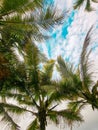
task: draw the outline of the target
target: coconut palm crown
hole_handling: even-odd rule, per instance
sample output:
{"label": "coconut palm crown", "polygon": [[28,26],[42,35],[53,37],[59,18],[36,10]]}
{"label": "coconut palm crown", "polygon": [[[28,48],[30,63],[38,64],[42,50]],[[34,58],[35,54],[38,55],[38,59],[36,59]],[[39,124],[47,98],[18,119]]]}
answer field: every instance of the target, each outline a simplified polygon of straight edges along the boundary
{"label": "coconut palm crown", "polygon": [[[11,98],[12,97],[16,99],[14,100],[17,100],[19,104],[16,105],[16,109],[20,110],[20,112],[30,112],[32,115],[32,122],[29,124],[27,129],[30,130],[46,130],[47,122],[47,120],[50,120],[56,124],[60,123],[61,118],[62,119],[68,123],[70,125],[75,122],[79,122],[83,121],[82,116],[81,118],[80,111],[78,110],[73,110],[65,108],[61,109],[60,110],[56,109],[63,100],[67,100],[68,96],[68,91],[66,91],[67,95],[62,94],[59,92],[60,88],[60,84],[57,82],[52,80],[52,75],[53,69],[55,62],[54,60],[48,60],[39,50],[34,43],[32,43],[31,39],[27,39],[26,44],[24,48],[24,50],[22,54],[24,61],[22,62],[17,62],[17,66],[15,66],[16,70],[16,73],[14,73],[16,78],[12,81],[11,80],[10,85],[16,86],[14,87],[18,90],[16,91],[12,92],[10,88],[10,90],[6,92],[2,90],[1,95]],[[7,106],[6,109],[9,111],[16,112],[15,110],[15,106],[14,104],[14,109]],[[41,67],[41,63],[43,63],[42,65]]]}
{"label": "coconut palm crown", "polygon": [[92,106],[93,109],[98,109],[98,89],[97,91],[98,86],[98,82],[95,83],[92,78],[93,74],[91,67],[92,68],[91,60],[90,62],[89,56],[91,52],[91,50],[89,50],[89,47],[91,43],[91,38],[90,38],[92,27],[91,27],[86,36],[84,42],[82,49],[82,51],[80,57],[79,67],[78,68],[74,67],[74,65],[65,62],[62,57],[59,56],[57,60],[58,61],[58,65],[57,67],[63,79],[61,91],[64,94],[66,92],[66,88],[69,89],[70,94],[68,95],[70,98],[70,100],[74,100],[69,104],[69,108],[77,109],[77,107],[80,108],[88,104]]}

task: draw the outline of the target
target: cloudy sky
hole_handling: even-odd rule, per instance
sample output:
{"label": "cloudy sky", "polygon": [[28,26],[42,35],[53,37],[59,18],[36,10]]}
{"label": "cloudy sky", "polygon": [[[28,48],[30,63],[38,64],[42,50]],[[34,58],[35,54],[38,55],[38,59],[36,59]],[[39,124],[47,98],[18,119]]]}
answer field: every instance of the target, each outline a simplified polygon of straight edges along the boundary
{"label": "cloudy sky", "polygon": [[[84,6],[79,9],[74,11],[72,7],[74,3],[75,0],[46,0],[46,4],[52,4],[56,5],[59,11],[64,11],[69,10],[69,12],[66,16],[64,23],[55,29],[51,30],[50,33],[52,37],[52,38],[45,43],[40,44],[39,46],[40,50],[44,52],[47,56],[49,58],[51,58],[56,59],[58,55],[61,55],[66,61],[74,63],[74,65],[77,65],[81,51],[82,45],[87,32],[90,28],[93,24],[94,26],[94,27],[92,31],[93,32],[91,42],[92,53],[90,57],[94,64],[93,69],[94,70],[95,70],[94,80],[96,81],[98,78],[98,74],[95,72],[98,72],[98,45],[97,41],[98,41],[97,37],[98,31],[98,4],[92,4],[95,9],[96,10],[89,13],[83,10],[84,8]],[[93,111],[92,110],[90,106],[87,106],[82,112],[85,122],[79,125],[75,125],[73,129],[74,130],[98,130],[98,112],[97,110]],[[61,124],[57,127],[50,123],[47,128],[47,130],[70,130],[66,124]],[[22,121],[22,130],[25,130],[26,125],[28,121],[31,118],[27,115],[25,115],[22,119],[23,122],[24,120],[24,124]],[[0,129],[5,130],[5,128],[2,128],[0,125]],[[59,128],[61,127],[64,127],[64,129]],[[62,106],[61,106],[62,108],[64,107]]]}
{"label": "cloudy sky", "polygon": [[[65,60],[67,61],[71,61],[75,63],[78,61],[79,55],[80,54],[82,45],[87,32],[93,24],[94,26],[94,29],[92,30],[93,34],[93,39],[91,39],[95,41],[93,43],[91,46],[93,49],[94,50],[92,54],[95,58],[97,58],[98,46],[96,36],[98,32],[97,32],[98,30],[96,29],[95,28],[98,28],[98,10],[94,11],[93,11],[90,13],[87,12],[83,10],[83,7],[78,10],[73,11],[72,4],[73,6],[73,1],[75,1],[76,0],[71,1],[73,0],[48,0],[47,4],[55,4],[60,12],[60,10],[62,10],[67,11],[65,10],[69,10],[69,13],[66,14],[65,22],[63,24],[50,32],[52,37],[52,38],[45,43],[41,44],[40,45],[40,49],[46,54],[48,58],[55,58],[55,60],[58,55],[62,55]],[[98,6],[94,5],[93,6],[96,10],[98,7]]]}
{"label": "cloudy sky", "polygon": [[[84,40],[87,33],[91,26],[93,25],[92,35],[91,42],[92,53],[91,53],[90,57],[93,62],[94,66],[93,67],[93,71],[95,71],[94,80],[96,81],[98,78],[98,45],[97,41],[98,41],[97,37],[98,31],[98,4],[92,4],[95,10],[96,11],[88,12],[84,11],[84,6],[82,7],[78,10],[73,10],[72,6],[73,6],[75,0],[46,0],[46,3],[44,4],[48,4],[52,5],[52,4],[56,5],[59,11],[64,11],[69,10],[68,14],[66,14],[66,17],[64,22],[63,24],[55,28],[57,29],[50,30],[50,33],[52,38],[44,43],[40,44],[38,44],[41,51],[45,53],[49,59],[50,58],[56,59],[58,55],[61,55],[66,61],[71,62],[75,65],[79,62],[79,58]],[[82,114],[84,118],[84,123],[77,125],[74,126],[73,130],[98,130],[98,112],[97,110],[93,111],[90,106],[87,106],[82,112]],[[58,127],[51,123],[50,122],[46,130],[70,130],[70,128],[65,124],[60,123]],[[26,115],[21,119],[22,121],[22,130],[25,130],[26,125],[30,118],[28,115]],[[60,107],[63,108],[63,105]],[[24,124],[23,122],[24,120]]]}
{"label": "cloudy sky", "polygon": [[[65,60],[74,63],[75,65],[78,63],[79,57],[83,43],[85,37],[87,32],[93,24],[93,26],[94,26],[92,31],[91,46],[92,50],[93,50],[90,57],[91,59],[94,63],[93,70],[95,70],[94,80],[96,81],[98,78],[98,74],[95,72],[98,72],[98,41],[97,37],[98,33],[98,5],[92,3],[93,6],[95,10],[89,13],[83,10],[84,8],[84,6],[82,7],[78,10],[73,11],[72,5],[74,4],[75,0],[48,0],[48,4],[55,4],[59,10],[65,10],[63,11],[69,10],[69,12],[66,16],[64,24],[53,30],[52,31],[52,38],[45,43],[41,44],[40,49],[46,54],[48,58],[52,58],[56,59],[58,55],[62,55]],[[73,130],[98,130],[98,111],[92,111],[92,110],[89,106],[82,111],[84,118],[85,122],[80,125],[81,126],[75,125],[75,126]],[[52,124],[50,124],[47,129],[48,130],[52,130],[50,129],[56,130],[60,130],[60,125],[57,127]],[[64,130],[69,130],[65,123],[65,126],[63,125],[65,127]]]}

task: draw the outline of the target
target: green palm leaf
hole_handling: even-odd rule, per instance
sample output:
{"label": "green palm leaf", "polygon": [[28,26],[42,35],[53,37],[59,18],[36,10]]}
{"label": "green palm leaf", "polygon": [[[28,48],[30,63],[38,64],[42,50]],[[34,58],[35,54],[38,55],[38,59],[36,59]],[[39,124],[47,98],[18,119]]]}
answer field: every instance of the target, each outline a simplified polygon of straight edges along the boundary
{"label": "green palm leaf", "polygon": [[58,64],[57,68],[61,75],[64,79],[69,79],[71,76],[72,78],[72,76],[74,72],[73,66],[70,64],[64,61],[64,60],[60,55],[57,59]]}
{"label": "green palm leaf", "polygon": [[7,111],[15,113],[20,114],[27,111],[27,110],[23,108],[16,105],[4,103],[0,103],[0,107],[1,105],[2,107],[7,109]]}
{"label": "green palm leaf", "polygon": [[47,119],[51,121],[55,124],[58,125],[59,123],[59,119],[55,111],[52,111],[48,113],[48,118],[50,119]]}
{"label": "green palm leaf", "polygon": [[34,121],[33,119],[33,122],[30,122],[32,123],[28,126],[27,130],[39,130],[39,127],[37,119],[35,119]]}
{"label": "green palm leaf", "polygon": [[20,130],[20,127],[14,122],[12,118],[3,107],[0,106],[0,114],[4,114],[3,115],[2,121],[7,122],[9,123],[7,124],[11,126],[11,130],[17,130],[15,129]]}
{"label": "green palm leaf", "polygon": [[88,32],[85,39],[83,46],[80,60],[80,64],[81,68],[80,67],[81,76],[83,84],[83,85],[85,88],[85,90],[86,88],[89,93],[89,91],[87,87],[88,86],[90,86],[92,82],[91,75],[92,77],[92,73],[90,71],[91,64],[89,63],[89,59],[88,58],[90,54],[91,50],[88,52],[87,51],[88,47],[90,43],[90,35],[92,28],[88,31]]}
{"label": "green palm leaf", "polygon": [[82,122],[83,121],[82,117],[79,112],[80,111],[75,112],[70,110],[65,109],[67,110],[55,111],[52,112],[55,113],[59,118],[60,120],[60,117],[65,121],[67,122],[69,126],[73,124],[75,122]]}
{"label": "green palm leaf", "polygon": [[47,85],[51,84],[50,81],[51,83],[53,69],[54,65],[54,60],[49,60],[51,61],[47,61],[47,62],[43,67],[43,69],[41,75],[41,84],[43,85]]}
{"label": "green palm leaf", "polygon": [[91,2],[92,1],[88,0],[87,1],[85,9],[88,11],[92,11],[93,9],[91,6]]}
{"label": "green palm leaf", "polygon": [[74,6],[74,9],[80,8],[83,4],[84,2],[84,0],[77,0]]}
{"label": "green palm leaf", "polygon": [[42,3],[42,0],[38,0],[40,1],[36,0],[32,1],[28,0],[20,0],[22,1],[18,0],[12,0],[6,1],[8,0],[2,0],[4,1],[0,3],[2,3],[0,11],[0,17],[11,14],[11,13],[16,12],[20,12],[25,13],[25,11],[28,11],[32,9],[33,11],[36,7],[38,7],[36,8],[41,7]]}
{"label": "green palm leaf", "polygon": [[[40,17],[40,18],[39,22],[40,20],[39,25],[43,26],[41,27],[44,28],[46,30],[52,29],[50,28],[53,27],[55,25],[61,24],[63,22],[65,14],[63,14],[63,13],[58,15],[55,9],[54,11],[53,8],[49,7],[48,7],[46,11],[42,10]],[[51,20],[51,18],[52,18],[52,19]],[[54,25],[54,23],[55,23],[55,24]]]}
{"label": "green palm leaf", "polygon": [[[88,11],[88,12],[93,10],[92,5],[91,7],[91,2],[98,3],[98,1],[96,0],[86,0],[86,3],[85,10]],[[84,4],[85,0],[77,0],[74,6],[74,10],[75,9],[79,8]]]}

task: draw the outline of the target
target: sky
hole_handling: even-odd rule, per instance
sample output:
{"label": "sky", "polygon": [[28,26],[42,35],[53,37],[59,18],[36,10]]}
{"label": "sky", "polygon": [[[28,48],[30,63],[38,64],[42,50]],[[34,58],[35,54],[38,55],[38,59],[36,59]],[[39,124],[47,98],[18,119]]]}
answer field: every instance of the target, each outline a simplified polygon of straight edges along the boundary
{"label": "sky", "polygon": [[[76,0],[48,0],[48,4],[52,4],[56,5],[59,10],[60,11],[64,11],[69,10],[69,12],[66,16],[64,23],[60,26],[53,30],[51,34],[52,38],[45,43],[44,43],[40,45],[40,49],[46,54],[48,58],[51,58],[56,59],[58,55],[61,55],[65,60],[66,61],[73,63],[75,66],[79,62],[79,58],[84,40],[87,33],[91,26],[93,25],[91,41],[91,43],[90,47],[92,48],[92,52],[89,59],[93,61],[93,70],[95,73],[94,77],[93,77],[95,82],[98,78],[98,55],[98,45],[97,41],[98,41],[97,37],[98,31],[98,4],[93,4],[92,2],[92,6],[93,6],[95,10],[89,13],[84,10],[84,5],[78,10],[73,10],[73,7],[72,7],[75,1]],[[93,111],[90,106],[87,106],[82,112],[85,122],[79,125],[74,125],[76,126],[72,129],[75,130],[98,130],[98,112],[97,110]],[[49,124],[49,127],[48,125],[47,130],[52,130],[50,129],[57,130],[61,130],[60,128],[60,124],[58,127],[53,125],[54,124]],[[71,128],[68,128],[66,124],[64,125],[63,123],[62,127],[65,127],[63,130],[68,130]],[[61,106],[62,108],[64,107],[62,106]]]}
{"label": "sky", "polygon": [[[62,55],[65,60],[70,62],[70,61],[76,64],[77,64],[79,57],[79,55],[81,52],[82,47],[84,39],[86,35],[88,30],[89,30],[92,25],[94,25],[94,28],[92,31],[94,36],[94,42],[91,46],[94,51],[93,50],[92,57],[93,55],[96,59],[97,58],[98,46],[96,37],[97,31],[95,28],[98,28],[98,10],[94,11],[90,12],[92,13],[87,13],[87,12],[83,10],[83,7],[78,10],[73,11],[73,9],[72,7],[75,0],[71,1],[73,0],[47,0],[49,1],[45,3],[52,5],[50,4],[52,4],[56,5],[58,10],[61,11],[63,11],[62,10],[66,12],[68,9],[69,13],[66,13],[65,21],[64,21],[63,25],[56,27],[56,29],[51,30],[51,36],[52,38],[50,39],[45,43],[39,45],[41,50],[46,54],[48,58],[51,58],[56,59],[58,55]],[[98,7],[98,6],[93,5],[95,9]]]}
{"label": "sky", "polygon": [[[50,39],[43,43],[39,44],[38,44],[41,51],[45,53],[48,58],[56,59],[58,57],[57,56],[61,55],[64,59],[65,61],[73,63],[76,66],[78,64],[83,42],[88,31],[92,25],[93,25],[90,49],[91,48],[92,48],[92,52],[90,56],[90,60],[93,61],[93,67],[92,69],[95,73],[93,78],[95,82],[98,78],[98,45],[97,41],[98,27],[98,4],[92,4],[95,10],[96,11],[88,12],[84,11],[84,5],[78,10],[73,10],[73,5],[75,0],[44,0],[47,2],[44,4],[48,5],[52,5],[52,4],[56,5],[56,6],[60,13],[60,11],[65,11],[65,13],[68,9],[68,13],[67,13],[63,24],[59,26],[56,26],[56,28],[51,30],[48,32],[51,36],[51,39]],[[91,106],[88,106],[82,110],[82,113],[84,121],[81,125],[77,124],[73,127],[73,130],[98,130],[98,112],[97,110],[93,111],[91,108]],[[70,130],[70,129],[65,122],[65,124],[60,123],[58,126],[56,126],[50,122],[50,124],[48,121],[48,125],[46,130]],[[19,122],[21,127],[21,130],[26,130],[26,126],[30,120],[30,116],[28,115],[24,115],[20,120],[18,116],[17,122],[18,121],[22,120],[22,122]],[[63,109],[64,105],[59,106]]]}
{"label": "sky", "polygon": [[[88,30],[89,30],[92,25],[93,25],[92,35],[91,42],[92,53],[91,52],[90,58],[93,62],[93,71],[95,71],[94,80],[96,81],[98,78],[98,54],[98,45],[97,41],[98,27],[98,4],[92,4],[95,9],[95,11],[89,12],[84,11],[84,6],[82,7],[78,10],[73,10],[73,5],[75,0],[46,0],[46,3],[44,4],[52,4],[56,5],[56,6],[59,11],[63,11],[62,10],[66,12],[68,10],[69,12],[67,13],[63,24],[50,31],[51,36],[52,38],[44,43],[40,44],[39,45],[40,50],[45,53],[48,58],[52,58],[55,59],[60,55],[67,61],[72,63],[75,65],[77,65],[79,61],[79,58],[84,40]],[[93,111],[90,106],[87,106],[84,110],[83,108],[82,114],[84,118],[85,121],[82,124],[74,126],[73,130],[98,130],[98,112],[97,110]],[[59,124],[59,126],[58,127],[51,123],[50,123],[47,128],[47,130],[70,130],[70,128],[65,124]],[[30,116],[26,115],[24,115],[21,120],[22,120],[22,130],[25,130],[26,125],[30,118]],[[4,130],[4,128],[1,128],[1,125],[0,128],[0,129]],[[61,126],[65,128],[62,129],[60,128]],[[18,120],[19,117],[18,116],[16,120]],[[63,105],[60,107],[63,108]]]}

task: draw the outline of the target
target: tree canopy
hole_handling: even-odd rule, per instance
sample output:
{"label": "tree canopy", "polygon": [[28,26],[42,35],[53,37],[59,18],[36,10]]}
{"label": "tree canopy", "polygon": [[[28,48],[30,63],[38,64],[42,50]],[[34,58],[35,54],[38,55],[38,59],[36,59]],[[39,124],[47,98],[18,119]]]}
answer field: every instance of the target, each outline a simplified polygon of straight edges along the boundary
{"label": "tree canopy", "polygon": [[[55,27],[63,22],[65,14],[61,12],[61,13],[53,7],[49,7],[45,8],[43,4],[44,0],[1,0],[0,3],[0,114],[2,117],[1,121],[9,122],[8,124],[12,130],[19,130],[20,128],[19,124],[16,123],[11,115],[13,113],[19,114],[21,117],[21,114],[27,112],[32,114],[32,122],[28,126],[27,130],[45,130],[47,125],[47,120],[51,120],[53,123],[58,124],[62,120],[68,124],[72,128],[73,123],[78,122],[84,121],[81,115],[81,110],[85,105],[90,104],[93,109],[98,109],[98,92],[97,88],[98,86],[98,82],[93,83],[92,78],[92,73],[90,70],[91,65],[89,60],[89,56],[91,52],[88,48],[90,44],[90,36],[92,27],[88,32],[85,38],[80,58],[79,67],[75,68],[73,64],[67,62],[60,56],[58,56],[57,60],[51,59],[50,60],[41,52],[35,43],[36,40],[39,43],[51,37],[45,33],[51,30],[51,28]],[[75,9],[79,8],[82,4],[86,3],[85,10],[89,11],[93,10],[92,9],[90,2],[98,2],[95,0],[86,0],[86,2],[83,0],[77,0],[74,7]],[[60,80],[52,80],[55,65],[57,70],[61,76]],[[58,110],[57,107],[63,102],[61,101],[67,102],[68,106],[62,109]],[[14,99],[12,103],[8,103],[10,99]],[[16,102],[16,104],[13,103]]]}

